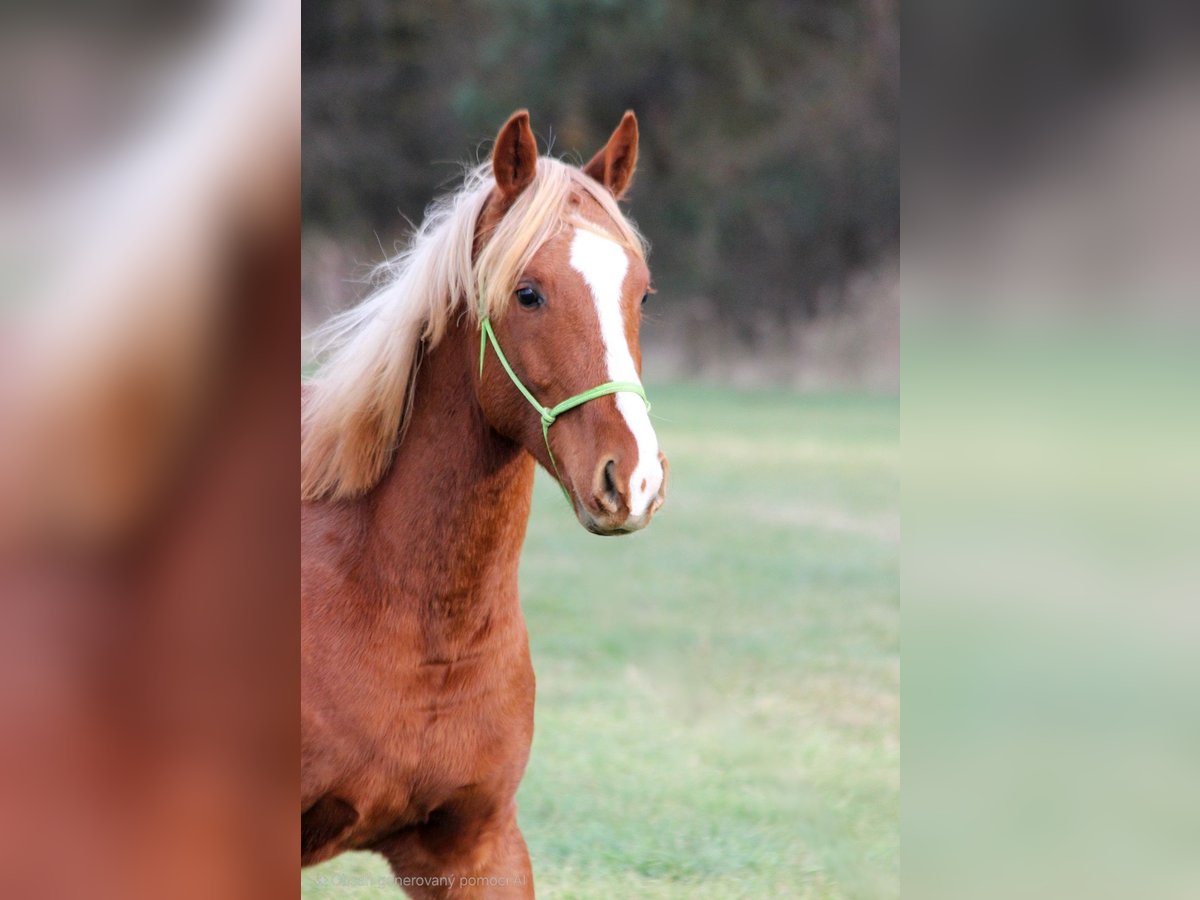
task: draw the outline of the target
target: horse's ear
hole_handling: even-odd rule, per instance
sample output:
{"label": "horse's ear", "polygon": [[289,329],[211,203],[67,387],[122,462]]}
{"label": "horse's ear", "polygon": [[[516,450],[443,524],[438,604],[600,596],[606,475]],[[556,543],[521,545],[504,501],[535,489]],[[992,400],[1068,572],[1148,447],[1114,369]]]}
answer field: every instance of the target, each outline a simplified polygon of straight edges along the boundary
{"label": "horse's ear", "polygon": [[519,110],[512,115],[499,132],[493,149],[492,164],[496,183],[506,202],[511,202],[531,183],[536,173],[537,155],[536,141],[530,126],[530,118],[527,110]]}
{"label": "horse's ear", "polygon": [[624,116],[604,147],[583,168],[584,173],[605,186],[619,200],[625,193],[632,179],[637,162],[638,134],[637,120],[633,110],[625,111]]}

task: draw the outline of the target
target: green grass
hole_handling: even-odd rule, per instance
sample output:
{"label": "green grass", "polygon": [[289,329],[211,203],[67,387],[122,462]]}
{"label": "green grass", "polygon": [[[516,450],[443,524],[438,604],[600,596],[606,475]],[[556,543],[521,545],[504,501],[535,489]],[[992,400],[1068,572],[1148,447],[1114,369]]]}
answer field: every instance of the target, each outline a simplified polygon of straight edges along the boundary
{"label": "green grass", "polygon": [[[653,388],[654,419],[672,468],[668,503],[648,531],[623,539],[597,539],[578,527],[553,483],[539,475],[520,582],[538,680],[536,736],[518,804],[540,896],[580,898],[898,897],[899,792],[898,401],[886,398],[730,391],[697,386]],[[305,897],[369,898],[398,896],[396,889],[378,887],[388,872],[381,859],[353,853],[304,873]]]}

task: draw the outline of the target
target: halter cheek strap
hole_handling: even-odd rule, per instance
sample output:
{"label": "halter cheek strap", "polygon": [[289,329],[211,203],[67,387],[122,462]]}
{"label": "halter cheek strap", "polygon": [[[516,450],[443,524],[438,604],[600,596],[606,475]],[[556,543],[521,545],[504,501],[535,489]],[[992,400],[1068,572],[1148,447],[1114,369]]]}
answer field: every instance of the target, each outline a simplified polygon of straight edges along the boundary
{"label": "halter cheek strap", "polygon": [[524,385],[516,374],[503,353],[487,316],[482,314],[480,328],[481,334],[480,343],[479,372],[482,379],[486,350],[489,342],[509,378],[525,398],[540,415],[546,449],[557,479],[565,497],[571,502],[550,446],[548,435],[549,428],[561,414],[600,397],[621,392],[634,393],[641,397],[648,412],[651,408],[643,386],[635,382],[608,382],[572,396],[552,407],[543,406]]}

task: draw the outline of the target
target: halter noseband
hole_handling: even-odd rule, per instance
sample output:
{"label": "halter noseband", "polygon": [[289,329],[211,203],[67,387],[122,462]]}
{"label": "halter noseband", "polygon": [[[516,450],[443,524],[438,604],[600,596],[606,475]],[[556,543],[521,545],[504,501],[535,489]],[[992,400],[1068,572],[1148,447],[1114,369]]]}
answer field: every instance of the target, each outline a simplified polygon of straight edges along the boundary
{"label": "halter noseband", "polygon": [[642,385],[635,382],[608,382],[572,396],[552,407],[543,406],[523,384],[505,357],[490,323],[490,318],[483,310],[481,293],[481,307],[479,372],[482,380],[486,349],[489,342],[502,366],[515,386],[540,415],[545,445],[558,482],[567,500],[571,502],[550,446],[548,430],[561,414],[600,397],[621,392],[633,393],[641,397],[648,412],[651,406]]}

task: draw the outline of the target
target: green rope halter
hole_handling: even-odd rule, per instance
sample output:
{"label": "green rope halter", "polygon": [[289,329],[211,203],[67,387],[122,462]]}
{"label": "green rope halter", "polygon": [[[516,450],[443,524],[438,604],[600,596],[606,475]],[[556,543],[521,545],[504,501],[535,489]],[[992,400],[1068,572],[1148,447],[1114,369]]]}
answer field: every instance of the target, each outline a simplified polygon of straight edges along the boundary
{"label": "green rope halter", "polygon": [[570,501],[549,442],[548,430],[561,414],[600,397],[621,392],[634,393],[643,399],[648,412],[651,407],[643,386],[635,382],[608,382],[572,396],[552,407],[543,406],[526,387],[517,376],[500,347],[489,318],[482,310],[482,297],[481,293],[481,309],[479,371],[482,379],[486,350],[489,341],[502,366],[515,386],[540,415],[546,448],[557,479],[565,497]]}

